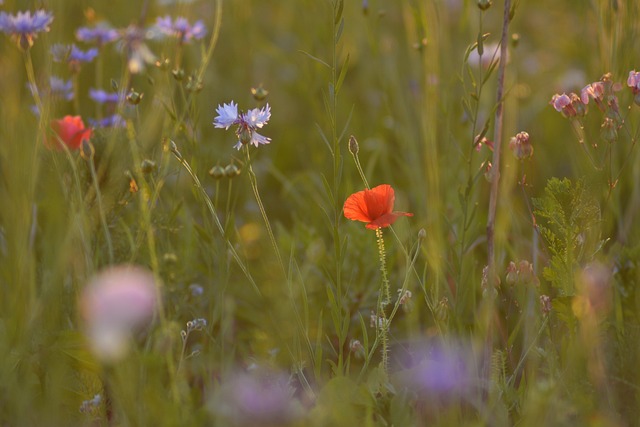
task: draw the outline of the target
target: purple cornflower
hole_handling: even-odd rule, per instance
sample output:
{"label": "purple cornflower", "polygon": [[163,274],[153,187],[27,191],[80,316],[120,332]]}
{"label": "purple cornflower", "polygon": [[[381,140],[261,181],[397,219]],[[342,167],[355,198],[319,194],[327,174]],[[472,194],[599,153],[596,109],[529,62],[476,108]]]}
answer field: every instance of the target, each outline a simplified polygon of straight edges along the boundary
{"label": "purple cornflower", "polygon": [[263,127],[267,123],[271,115],[268,103],[262,110],[257,108],[250,110],[246,113],[238,112],[237,105],[232,100],[230,104],[219,105],[216,111],[219,114],[215,118],[213,123],[216,128],[222,128],[227,129],[233,125],[237,125],[236,134],[238,141],[234,147],[238,150],[243,146],[251,143],[257,147],[262,144],[269,144],[271,139],[260,134],[255,130]]}
{"label": "purple cornflower", "polygon": [[17,15],[11,15],[4,12],[0,12],[0,30],[10,36],[17,44],[21,49],[26,50],[33,46],[34,41],[37,37],[37,33],[42,32],[49,32],[49,27],[53,20],[53,14],[42,10],[38,10],[32,15],[30,11],[24,12],[18,12]]}
{"label": "purple cornflower", "polygon": [[84,27],[79,28],[76,32],[76,36],[77,40],[87,43],[94,43],[100,47],[106,44],[117,40],[120,36],[119,32],[104,23],[102,23],[92,28]]}
{"label": "purple cornflower", "polygon": [[159,30],[165,34],[179,39],[181,43],[189,43],[193,39],[200,40],[206,35],[206,28],[201,20],[191,25],[186,18],[180,17],[176,18],[173,22],[171,17],[168,15],[164,17],[158,17],[156,25]]}
{"label": "purple cornflower", "polygon": [[103,90],[97,89],[89,89],[89,95],[91,99],[98,103],[118,103],[121,97],[119,93],[107,92]]}

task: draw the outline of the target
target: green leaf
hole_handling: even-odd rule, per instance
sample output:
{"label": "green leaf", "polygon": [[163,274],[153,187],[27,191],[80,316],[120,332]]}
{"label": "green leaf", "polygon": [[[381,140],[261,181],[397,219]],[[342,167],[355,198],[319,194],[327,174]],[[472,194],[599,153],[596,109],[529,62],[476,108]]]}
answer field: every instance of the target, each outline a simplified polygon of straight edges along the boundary
{"label": "green leaf", "polygon": [[339,93],[343,82],[347,72],[350,56],[348,53],[342,65],[339,76],[337,80],[336,87],[336,93]]}

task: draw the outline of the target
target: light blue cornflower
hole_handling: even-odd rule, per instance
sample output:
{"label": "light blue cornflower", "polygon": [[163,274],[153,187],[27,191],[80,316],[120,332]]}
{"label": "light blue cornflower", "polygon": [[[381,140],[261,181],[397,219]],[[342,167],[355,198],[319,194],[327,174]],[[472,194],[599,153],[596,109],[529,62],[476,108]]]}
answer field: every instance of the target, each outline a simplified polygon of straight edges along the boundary
{"label": "light blue cornflower", "polygon": [[198,21],[192,25],[188,21],[186,18],[180,17],[176,18],[174,22],[171,17],[167,15],[167,16],[157,18],[156,26],[161,32],[167,35],[178,38],[182,44],[191,42],[192,38],[198,40],[203,38],[206,34],[207,30],[202,21]]}
{"label": "light blue cornflower", "polygon": [[262,109],[255,108],[244,113],[242,112],[238,113],[237,105],[232,101],[228,104],[219,105],[216,111],[219,115],[215,117],[213,124],[217,128],[229,129],[232,125],[237,125],[236,134],[238,141],[234,147],[238,150],[244,145],[251,144],[258,146],[264,144],[269,144],[271,139],[260,134],[255,130],[261,128],[267,123],[271,116],[270,109],[268,104]]}
{"label": "light blue cornflower", "polygon": [[104,23],[102,23],[92,28],[86,27],[79,28],[76,32],[76,36],[77,40],[87,43],[94,43],[99,46],[102,46],[116,40],[121,36],[118,30],[112,28]]}
{"label": "light blue cornflower", "polygon": [[53,20],[53,14],[42,10],[38,10],[32,15],[30,11],[24,12],[19,12],[15,15],[8,14],[4,12],[0,12],[0,30],[11,37],[21,49],[26,50],[33,46],[34,41],[37,37],[37,33],[42,32],[49,32],[49,27]]}

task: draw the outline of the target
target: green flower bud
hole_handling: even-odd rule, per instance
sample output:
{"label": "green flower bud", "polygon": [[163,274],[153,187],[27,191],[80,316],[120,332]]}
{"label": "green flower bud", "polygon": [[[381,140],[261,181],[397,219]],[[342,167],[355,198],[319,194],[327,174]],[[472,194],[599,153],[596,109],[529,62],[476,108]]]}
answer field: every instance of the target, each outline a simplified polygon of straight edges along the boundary
{"label": "green flower bud", "polygon": [[212,177],[217,180],[222,178],[225,177],[225,170],[222,166],[216,165],[211,168],[208,173]]}
{"label": "green flower bud", "polygon": [[492,0],[477,0],[477,6],[483,11],[487,10],[488,9],[492,6]]}
{"label": "green flower bud", "polygon": [[241,171],[240,170],[236,165],[230,164],[231,165],[227,165],[224,169],[224,173],[227,178],[232,178],[237,176],[240,175]]}

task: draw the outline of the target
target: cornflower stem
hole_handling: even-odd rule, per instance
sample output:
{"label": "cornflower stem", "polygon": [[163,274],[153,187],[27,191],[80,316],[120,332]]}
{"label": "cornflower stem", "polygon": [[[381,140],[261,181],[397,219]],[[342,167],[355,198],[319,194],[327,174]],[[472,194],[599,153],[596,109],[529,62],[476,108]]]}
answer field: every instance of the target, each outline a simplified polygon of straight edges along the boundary
{"label": "cornflower stem", "polygon": [[285,277],[287,277],[287,273],[270,223],[259,193],[257,182],[257,178],[253,170],[250,155],[250,149],[249,145],[245,145],[244,149],[245,151],[248,174],[251,186],[257,203],[265,224],[270,240],[279,263]]}
{"label": "cornflower stem", "polygon": [[109,230],[103,203],[95,165],[92,157],[86,160],[89,166],[93,184],[96,192],[96,200],[98,207],[100,219],[103,229],[104,234],[108,249],[109,259],[110,264],[114,264],[114,253],[112,241]]}
{"label": "cornflower stem", "polygon": [[227,243],[228,248],[234,259],[251,284],[258,295],[262,295],[256,283],[245,265],[242,261],[234,246],[227,237],[214,205],[200,181],[189,164],[178,150],[172,146],[173,142],[169,142],[169,149],[177,160],[178,160],[190,176],[194,184],[199,191],[220,233]]}
{"label": "cornflower stem", "polygon": [[378,334],[382,342],[382,367],[386,375],[388,371],[388,359],[389,355],[388,340],[389,321],[386,316],[385,307],[391,302],[390,289],[386,265],[386,255],[382,229],[377,227],[376,234],[380,265],[380,270],[382,274],[382,284],[380,292],[378,308],[378,313],[376,321],[376,326],[378,330]]}
{"label": "cornflower stem", "polygon": [[[37,107],[39,115],[38,130],[36,136],[36,141],[31,151],[27,151],[27,162],[31,161],[30,170],[32,171],[28,176],[28,181],[25,186],[25,199],[30,205],[35,199],[35,191],[39,169],[38,163],[39,159],[38,152],[42,138],[44,137],[46,132],[45,121],[48,116],[48,111],[46,111],[38,90],[30,49],[23,50],[23,57],[28,81],[30,86],[31,92]],[[31,308],[35,306],[36,300],[37,285],[34,279],[33,266],[29,266],[27,261],[28,257],[24,257],[19,262],[18,270],[20,273],[19,282],[28,282],[27,288],[29,293],[28,300]],[[27,232],[28,250],[33,254],[33,248],[30,248],[32,240],[36,220],[35,215],[35,209],[30,209],[31,216],[28,220],[30,224]]]}

